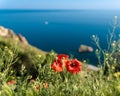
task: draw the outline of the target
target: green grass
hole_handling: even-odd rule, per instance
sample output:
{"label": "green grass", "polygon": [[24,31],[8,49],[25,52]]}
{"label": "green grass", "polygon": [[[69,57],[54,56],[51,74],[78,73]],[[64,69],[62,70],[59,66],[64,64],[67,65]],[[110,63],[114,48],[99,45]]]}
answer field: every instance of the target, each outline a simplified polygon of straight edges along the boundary
{"label": "green grass", "polygon": [[72,74],[68,72],[65,70],[61,72],[55,72],[51,67],[51,65],[56,57],[56,53],[53,51],[49,52],[45,52],[34,47],[30,45],[24,45],[18,41],[16,41],[10,38],[4,38],[0,37],[0,96],[120,96],[120,58],[119,60],[120,52],[120,40],[113,40],[115,30],[114,29],[112,33],[110,36],[109,40],[108,49],[103,50],[100,46],[98,37],[94,35],[93,40],[97,46],[96,53],[99,62],[98,67],[99,67],[99,71],[94,71],[86,69],[86,65],[83,61],[82,67],[82,71],[81,71],[77,74]]}

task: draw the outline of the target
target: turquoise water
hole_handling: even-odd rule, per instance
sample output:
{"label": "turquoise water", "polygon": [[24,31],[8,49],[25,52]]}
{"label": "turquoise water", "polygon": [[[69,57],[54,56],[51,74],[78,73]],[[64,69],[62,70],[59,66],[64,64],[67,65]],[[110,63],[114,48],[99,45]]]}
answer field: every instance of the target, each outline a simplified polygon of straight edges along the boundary
{"label": "turquoise water", "polygon": [[[89,62],[93,64],[97,64],[97,60],[94,53],[80,53],[79,54],[78,49],[81,44],[83,44],[91,46],[95,49],[96,48],[91,38],[93,34],[94,35],[98,35],[100,39],[101,46],[106,49],[106,36],[108,33],[108,29],[110,29],[110,24],[115,16],[116,16],[120,17],[120,11],[118,10],[105,10],[107,11],[99,10],[28,10],[0,10],[0,25],[12,29],[17,33],[21,33],[22,35],[26,37],[30,44],[31,44],[43,50],[47,51],[54,50],[58,53],[62,53],[71,54],[75,57],[80,59],[81,60],[85,59],[89,59]],[[115,33],[119,35],[119,32]]]}

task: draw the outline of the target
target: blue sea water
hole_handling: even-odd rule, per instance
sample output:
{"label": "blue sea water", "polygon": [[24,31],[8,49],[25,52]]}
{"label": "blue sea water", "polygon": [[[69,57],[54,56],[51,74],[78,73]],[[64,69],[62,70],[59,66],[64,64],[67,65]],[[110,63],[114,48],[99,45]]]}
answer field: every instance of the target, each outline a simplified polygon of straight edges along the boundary
{"label": "blue sea water", "polygon": [[[58,53],[65,53],[73,56],[78,59],[83,60],[85,59],[89,61],[89,62],[93,64],[97,64],[97,59],[94,52],[92,53],[79,53],[78,50],[79,46],[82,44],[88,45],[94,48],[94,51],[96,48],[91,38],[93,34],[94,35],[97,35],[100,39],[101,46],[105,49],[107,44],[106,41],[106,36],[108,33],[109,28],[110,30],[110,24],[115,16],[118,16],[118,20],[120,16],[120,10],[0,10],[0,25],[10,29],[14,30],[14,32],[19,33],[26,37],[29,43],[45,51],[55,50]],[[118,33],[115,34],[119,34],[119,31]]]}

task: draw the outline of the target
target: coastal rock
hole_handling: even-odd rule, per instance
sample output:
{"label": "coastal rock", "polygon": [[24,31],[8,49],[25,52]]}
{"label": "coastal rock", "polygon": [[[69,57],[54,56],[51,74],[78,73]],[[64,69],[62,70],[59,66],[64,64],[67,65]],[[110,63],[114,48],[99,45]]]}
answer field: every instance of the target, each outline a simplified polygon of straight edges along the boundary
{"label": "coastal rock", "polygon": [[93,48],[89,46],[85,45],[80,45],[79,49],[77,50],[80,52],[93,52]]}
{"label": "coastal rock", "polygon": [[2,26],[0,26],[0,36],[3,37],[7,37],[11,38],[15,40],[17,40],[22,43],[24,44],[28,44],[28,42],[25,37],[20,34],[14,34],[16,33],[12,30],[5,28]]}
{"label": "coastal rock", "polygon": [[24,37],[20,34],[17,35],[20,41],[21,42],[25,44],[29,44],[28,43],[25,37]]}
{"label": "coastal rock", "polygon": [[14,31],[9,29],[8,31],[8,35],[7,36],[11,38],[17,38],[16,33],[15,35]]}
{"label": "coastal rock", "polygon": [[87,67],[89,69],[95,71],[99,71],[99,68],[93,65],[88,64]]}
{"label": "coastal rock", "polygon": [[4,28],[5,27],[0,26],[0,36],[4,36],[3,37],[8,35],[8,29]]}

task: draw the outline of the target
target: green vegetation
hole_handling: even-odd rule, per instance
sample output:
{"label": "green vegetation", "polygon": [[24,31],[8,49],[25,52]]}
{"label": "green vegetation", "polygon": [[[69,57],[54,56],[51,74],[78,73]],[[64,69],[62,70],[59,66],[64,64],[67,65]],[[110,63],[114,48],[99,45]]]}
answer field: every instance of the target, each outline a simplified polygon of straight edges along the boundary
{"label": "green vegetation", "polygon": [[99,64],[99,71],[94,71],[86,69],[86,65],[84,61],[82,65],[82,70],[83,71],[79,70],[80,72],[76,74],[73,74],[69,72],[65,69],[66,70],[59,70],[59,72],[54,71],[51,66],[56,58],[57,54],[53,51],[47,53],[37,49],[29,45],[24,45],[19,42],[9,38],[0,37],[0,96],[120,96],[120,58],[119,60],[120,52],[120,40],[115,40],[114,38],[116,26],[116,21],[115,21],[113,29],[108,39],[109,43],[108,44],[108,49],[104,50],[100,47],[99,40],[98,36],[93,35],[93,39],[97,45],[96,54],[98,58]]}

